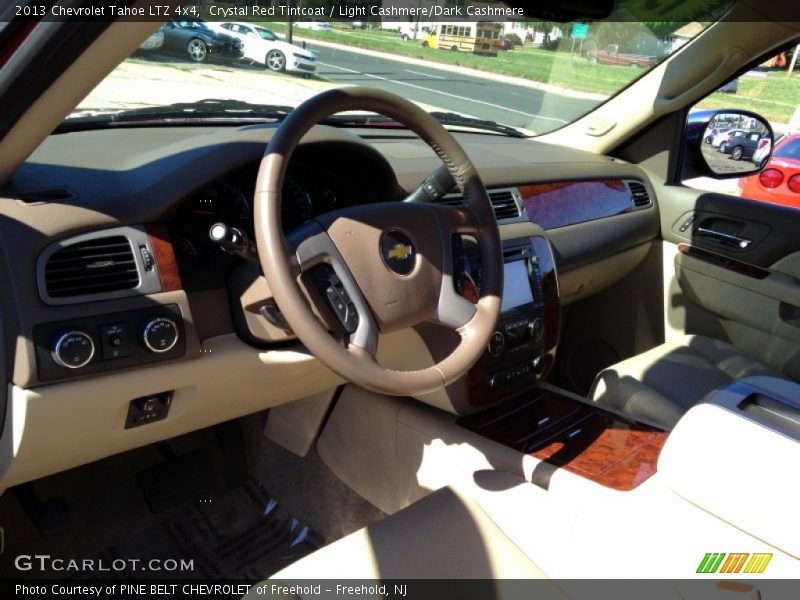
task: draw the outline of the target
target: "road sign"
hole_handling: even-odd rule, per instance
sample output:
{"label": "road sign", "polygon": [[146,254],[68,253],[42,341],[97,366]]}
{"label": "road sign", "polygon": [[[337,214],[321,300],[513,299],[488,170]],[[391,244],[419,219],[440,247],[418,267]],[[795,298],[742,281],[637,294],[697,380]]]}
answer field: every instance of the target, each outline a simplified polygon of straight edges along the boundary
{"label": "road sign", "polygon": [[586,39],[588,32],[589,27],[588,23],[577,23],[576,21],[573,25],[571,36],[574,39]]}

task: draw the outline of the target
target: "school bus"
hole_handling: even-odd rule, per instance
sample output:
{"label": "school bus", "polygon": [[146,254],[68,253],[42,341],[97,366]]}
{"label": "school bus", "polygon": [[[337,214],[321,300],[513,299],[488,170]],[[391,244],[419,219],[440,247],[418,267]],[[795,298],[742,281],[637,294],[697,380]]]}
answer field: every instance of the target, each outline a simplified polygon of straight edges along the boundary
{"label": "school bus", "polygon": [[498,41],[502,32],[503,24],[494,22],[485,21],[483,22],[451,22],[433,23],[428,33],[423,40],[422,45],[426,47],[445,49],[491,56],[496,56],[498,52]]}

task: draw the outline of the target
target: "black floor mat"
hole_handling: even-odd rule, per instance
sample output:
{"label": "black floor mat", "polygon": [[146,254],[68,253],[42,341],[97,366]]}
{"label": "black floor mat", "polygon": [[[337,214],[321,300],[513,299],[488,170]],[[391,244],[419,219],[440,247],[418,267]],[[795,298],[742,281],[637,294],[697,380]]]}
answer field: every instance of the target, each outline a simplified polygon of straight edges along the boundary
{"label": "black floor mat", "polygon": [[208,453],[204,448],[173,457],[138,473],[136,479],[152,512],[158,513],[186,502],[211,502],[217,497],[218,491],[214,477],[212,461]]}
{"label": "black floor mat", "polygon": [[208,578],[243,579],[260,579],[272,574],[322,545],[321,537],[295,518],[252,480],[247,486],[228,493],[218,501],[191,505],[176,509],[169,519],[163,519],[161,525],[179,555],[194,558],[195,568]]}
{"label": "black floor mat", "polygon": [[[241,421],[249,471],[245,485],[225,487],[228,462],[222,455],[218,436],[208,428],[169,440],[168,448],[146,446],[35,481],[35,493],[43,502],[62,497],[69,515],[66,527],[44,537],[25,511],[17,495],[9,492],[0,496],[0,525],[5,531],[5,550],[0,555],[0,578],[41,579],[139,579],[146,578],[179,579],[217,578],[259,580],[267,577],[322,545],[386,516],[359,497],[332,474],[313,450],[306,458],[297,457],[263,437],[263,415],[256,414]],[[160,512],[152,513],[140,483],[147,489],[149,480],[170,482],[165,463],[203,449],[211,458],[213,483],[190,484],[157,498],[150,491],[151,501]],[[16,556],[40,554],[62,559],[103,559],[105,565],[116,559],[137,559],[142,562],[118,572],[88,573],[61,571],[18,570],[13,563]],[[141,569],[149,559],[193,560],[191,571],[154,572]],[[190,470],[208,462],[196,457]],[[177,505],[170,499],[180,496],[185,500]],[[187,481],[203,481],[203,477],[187,477]]]}
{"label": "black floor mat", "polygon": [[[131,479],[128,485],[123,483],[107,498],[108,504],[118,501],[119,509],[110,510],[107,503],[103,514],[88,505],[77,509],[72,529],[44,540],[31,537],[15,540],[0,557],[3,577],[26,578],[54,577],[85,580],[96,579],[188,578],[252,580],[264,579],[322,545],[322,538],[271,497],[267,490],[253,479],[235,489],[217,487],[213,497],[196,497],[168,507],[159,503],[160,512],[153,514]],[[19,554],[48,554],[54,558],[99,559],[106,565],[124,558],[125,568],[102,572],[63,572],[17,571],[9,558]],[[166,566],[168,559],[180,565],[182,559],[192,565],[188,570],[156,571],[147,567],[154,558]],[[147,478],[158,479],[152,472]],[[179,494],[168,495],[173,501]]]}

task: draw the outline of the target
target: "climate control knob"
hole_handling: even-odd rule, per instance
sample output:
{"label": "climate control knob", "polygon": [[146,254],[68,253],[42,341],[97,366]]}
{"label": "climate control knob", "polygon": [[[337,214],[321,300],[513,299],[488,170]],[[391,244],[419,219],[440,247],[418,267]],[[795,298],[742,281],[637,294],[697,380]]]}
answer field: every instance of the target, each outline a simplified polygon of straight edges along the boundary
{"label": "climate control knob", "polygon": [[500,356],[504,352],[505,348],[505,336],[499,331],[495,331],[490,338],[488,345],[488,351],[491,356],[496,357]]}
{"label": "climate control knob", "polygon": [[76,330],[72,330],[63,333],[58,336],[53,346],[51,354],[55,363],[62,367],[72,369],[76,369],[86,366],[92,359],[95,352],[95,346],[92,337],[84,331]]}
{"label": "climate control knob", "polygon": [[146,322],[142,329],[141,340],[144,347],[151,352],[158,353],[163,353],[169,351],[177,344],[179,336],[179,331],[175,322],[169,318],[159,317]]}

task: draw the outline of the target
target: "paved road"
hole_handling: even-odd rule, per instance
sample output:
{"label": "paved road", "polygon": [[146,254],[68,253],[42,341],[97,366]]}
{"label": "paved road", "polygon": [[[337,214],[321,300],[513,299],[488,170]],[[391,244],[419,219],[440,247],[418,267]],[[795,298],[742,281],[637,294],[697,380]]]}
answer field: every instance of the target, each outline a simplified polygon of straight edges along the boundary
{"label": "paved road", "polygon": [[751,160],[747,159],[736,161],[732,159],[730,154],[723,153],[714,148],[709,144],[702,144],[702,153],[707,163],[714,172],[719,174],[748,173],[754,171],[757,167]]}
{"label": "paved road", "polygon": [[598,103],[591,100],[566,97],[525,87],[491,81],[487,79],[461,75],[432,67],[422,67],[352,52],[309,44],[309,48],[315,50],[319,61],[317,73],[335,83],[360,85],[386,89],[417,102],[439,107],[448,110],[517,127],[522,127],[538,132],[551,130],[571,121],[593,108]]}

